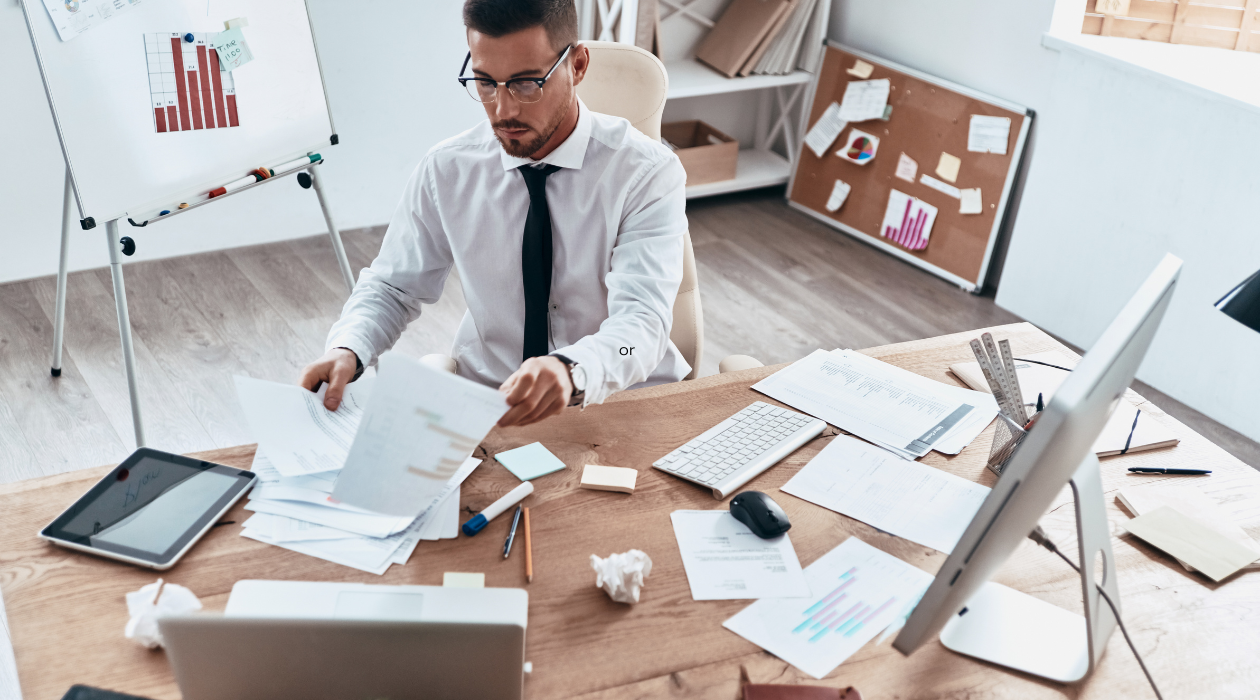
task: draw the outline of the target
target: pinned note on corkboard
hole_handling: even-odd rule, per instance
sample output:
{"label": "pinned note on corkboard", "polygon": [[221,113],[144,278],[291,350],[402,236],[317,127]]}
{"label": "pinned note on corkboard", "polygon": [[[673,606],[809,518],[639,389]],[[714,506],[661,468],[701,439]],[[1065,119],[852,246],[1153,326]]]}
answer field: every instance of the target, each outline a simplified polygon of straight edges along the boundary
{"label": "pinned note on corkboard", "polygon": [[[820,150],[818,133],[800,151],[788,192],[789,203],[795,208],[974,292],[981,289],[1016,176],[1033,114],[1025,108],[846,47],[829,43],[813,87],[806,130],[808,134],[833,104],[843,102],[851,80],[887,80],[891,83],[883,118],[845,124],[829,146]],[[1001,136],[1000,130],[990,127],[981,141],[973,133],[972,116],[1010,119],[1005,153],[992,142]],[[933,217],[921,216],[907,224],[902,216],[888,226],[890,204],[910,202],[908,210],[934,212]],[[832,208],[835,182],[844,181],[850,189],[840,208]],[[853,149],[853,130],[870,137],[871,149]],[[838,124],[827,123],[819,132],[835,132]]]}

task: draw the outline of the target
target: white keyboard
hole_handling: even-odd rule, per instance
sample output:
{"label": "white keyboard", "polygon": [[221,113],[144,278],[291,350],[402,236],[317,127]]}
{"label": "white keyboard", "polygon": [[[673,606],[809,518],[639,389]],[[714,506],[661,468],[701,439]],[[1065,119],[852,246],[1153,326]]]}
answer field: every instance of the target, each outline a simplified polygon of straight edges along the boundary
{"label": "white keyboard", "polygon": [[688,442],[653,464],[655,468],[711,489],[715,498],[721,500],[776,463],[821,433],[826,427],[825,421],[758,401]]}

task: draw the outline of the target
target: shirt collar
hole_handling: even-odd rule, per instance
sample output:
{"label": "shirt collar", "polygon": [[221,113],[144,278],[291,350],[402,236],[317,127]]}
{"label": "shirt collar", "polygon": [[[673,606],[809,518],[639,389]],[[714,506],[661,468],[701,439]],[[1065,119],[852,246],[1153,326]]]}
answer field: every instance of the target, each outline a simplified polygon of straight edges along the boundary
{"label": "shirt collar", "polygon": [[579,110],[578,121],[573,131],[566,140],[546,156],[539,160],[511,156],[500,147],[501,160],[505,171],[510,171],[524,165],[531,165],[539,163],[546,163],[562,168],[581,169],[592,130],[592,120],[588,109],[579,98],[578,103]]}

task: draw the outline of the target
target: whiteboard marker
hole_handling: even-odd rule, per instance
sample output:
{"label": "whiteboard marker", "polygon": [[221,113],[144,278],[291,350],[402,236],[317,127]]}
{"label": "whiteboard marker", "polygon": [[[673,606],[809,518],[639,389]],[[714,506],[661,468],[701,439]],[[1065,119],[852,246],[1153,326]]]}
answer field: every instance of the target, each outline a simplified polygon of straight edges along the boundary
{"label": "whiteboard marker", "polygon": [[479,532],[493,519],[521,501],[533,492],[534,488],[532,482],[526,481],[521,484],[486,508],[463,525],[462,530],[465,535],[472,536]]}
{"label": "whiteboard marker", "polygon": [[272,169],[274,174],[278,175],[282,173],[320,161],[323,158],[318,154],[312,154],[287,163],[282,164]]}
{"label": "whiteboard marker", "polygon": [[227,193],[241,188],[247,185],[255,183],[260,179],[259,176],[251,173],[250,175],[213,190],[208,194],[211,198],[223,195]]}

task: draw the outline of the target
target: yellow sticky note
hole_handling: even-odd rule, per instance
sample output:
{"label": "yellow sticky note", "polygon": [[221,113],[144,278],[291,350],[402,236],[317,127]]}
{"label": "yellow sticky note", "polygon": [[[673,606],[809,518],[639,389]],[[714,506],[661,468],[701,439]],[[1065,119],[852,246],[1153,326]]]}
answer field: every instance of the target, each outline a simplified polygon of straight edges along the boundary
{"label": "yellow sticky note", "polygon": [[586,465],[580,483],[581,488],[596,490],[614,491],[624,493],[633,493],[636,484],[638,471],[634,469],[593,465]]}
{"label": "yellow sticky note", "polygon": [[870,77],[874,69],[874,65],[856,58],[854,66],[846,70],[848,74],[862,79],[866,79]]}
{"label": "yellow sticky note", "polygon": [[1162,506],[1128,522],[1125,526],[1129,532],[1197,569],[1213,580],[1218,582],[1257,560],[1257,553],[1243,546],[1194,519],[1168,506]]}
{"label": "yellow sticky note", "polygon": [[951,183],[956,183],[962,161],[957,157],[942,151],[935,173],[941,178]]}
{"label": "yellow sticky note", "polygon": [[485,573],[444,572],[443,587],[476,588],[484,588],[485,578]]}

